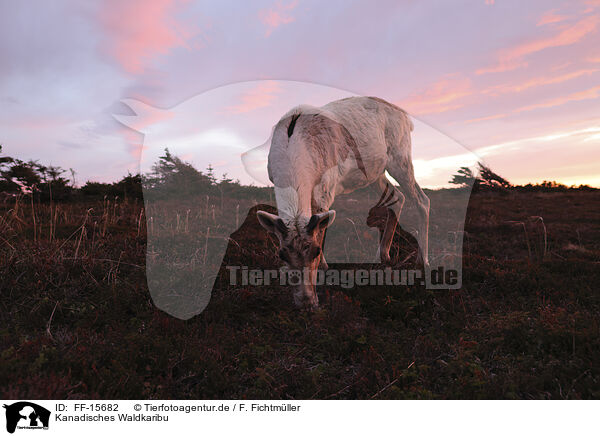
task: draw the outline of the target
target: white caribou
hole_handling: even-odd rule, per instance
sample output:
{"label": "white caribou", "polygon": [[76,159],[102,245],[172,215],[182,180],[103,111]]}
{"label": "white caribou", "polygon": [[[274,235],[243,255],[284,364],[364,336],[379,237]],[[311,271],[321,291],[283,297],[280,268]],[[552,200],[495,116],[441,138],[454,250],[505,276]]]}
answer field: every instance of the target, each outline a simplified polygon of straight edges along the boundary
{"label": "white caribou", "polygon": [[[268,172],[275,189],[278,216],[262,211],[257,212],[259,221],[264,228],[276,234],[280,242],[279,256],[291,268],[310,272],[309,280],[304,280],[295,288],[294,299],[297,306],[318,307],[318,299],[315,289],[315,276],[318,266],[327,267],[322,250],[326,228],[334,222],[335,211],[330,208],[336,196],[373,184],[385,195],[391,190],[395,198],[388,204],[397,219],[387,221],[378,250],[381,262],[390,262],[389,252],[397,222],[404,204],[412,204],[418,212],[419,221],[416,235],[424,265],[428,263],[428,244],[429,200],[415,180],[411,154],[411,132],[414,127],[406,112],[394,105],[376,97],[352,97],[331,102],[320,108],[304,105],[294,108],[282,117],[274,128],[268,159]],[[391,184],[385,174],[386,170],[398,183],[398,187]]]}

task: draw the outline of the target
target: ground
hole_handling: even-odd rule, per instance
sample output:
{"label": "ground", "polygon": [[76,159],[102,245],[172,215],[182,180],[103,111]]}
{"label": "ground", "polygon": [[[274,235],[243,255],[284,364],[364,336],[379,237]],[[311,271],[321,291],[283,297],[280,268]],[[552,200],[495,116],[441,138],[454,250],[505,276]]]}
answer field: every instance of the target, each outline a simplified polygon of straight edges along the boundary
{"label": "ground", "polygon": [[[25,198],[0,210],[0,396],[4,398],[55,399],[221,399],[242,398],[265,399],[427,399],[600,399],[600,193],[575,191],[537,193],[511,191],[507,193],[477,193],[471,196],[465,230],[463,286],[459,291],[429,290],[415,286],[394,289],[374,287],[320,289],[321,308],[313,313],[294,309],[289,288],[228,286],[220,275],[207,308],[200,314],[184,322],[155,308],[146,285],[146,229],[141,202],[109,199],[55,205],[30,203]],[[243,254],[251,264],[263,265],[277,262],[274,242],[258,228],[238,236],[247,242]],[[205,207],[207,220],[224,199],[198,200],[198,208]],[[396,243],[405,244],[410,255],[412,240],[398,236]],[[230,249],[225,261],[236,256]]]}

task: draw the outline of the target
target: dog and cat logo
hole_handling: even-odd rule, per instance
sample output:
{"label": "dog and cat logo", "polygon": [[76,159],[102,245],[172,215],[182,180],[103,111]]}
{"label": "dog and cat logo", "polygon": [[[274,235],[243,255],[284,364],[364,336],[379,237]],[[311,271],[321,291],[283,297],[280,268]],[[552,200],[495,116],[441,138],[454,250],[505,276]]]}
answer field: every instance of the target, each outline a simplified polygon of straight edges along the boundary
{"label": "dog and cat logo", "polygon": [[31,402],[21,401],[8,405],[4,405],[6,417],[6,430],[10,433],[14,433],[16,429],[42,429],[47,430],[49,426],[49,421],[51,412],[43,407]]}

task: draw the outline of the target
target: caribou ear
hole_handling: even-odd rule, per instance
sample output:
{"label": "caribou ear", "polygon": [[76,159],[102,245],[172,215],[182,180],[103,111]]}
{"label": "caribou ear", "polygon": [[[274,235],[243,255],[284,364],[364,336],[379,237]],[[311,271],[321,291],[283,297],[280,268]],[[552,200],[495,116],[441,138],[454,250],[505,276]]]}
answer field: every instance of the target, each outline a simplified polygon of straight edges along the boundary
{"label": "caribou ear", "polygon": [[312,215],[306,227],[307,233],[312,234],[317,228],[322,229],[328,228],[327,227],[332,224],[335,218],[336,214],[335,210],[331,210],[321,213]]}
{"label": "caribou ear", "polygon": [[258,211],[257,216],[258,220],[262,227],[269,231],[274,233],[278,233],[284,236],[287,234],[287,228],[283,220],[279,217],[277,215],[271,214],[265,211]]}

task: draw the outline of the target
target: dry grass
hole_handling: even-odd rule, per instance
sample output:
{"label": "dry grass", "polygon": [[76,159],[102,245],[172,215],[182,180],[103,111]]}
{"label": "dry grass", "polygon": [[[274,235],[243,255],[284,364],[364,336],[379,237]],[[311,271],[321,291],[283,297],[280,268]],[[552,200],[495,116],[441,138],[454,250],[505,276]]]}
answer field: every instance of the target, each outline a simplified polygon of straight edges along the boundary
{"label": "dry grass", "polygon": [[[186,322],[170,317],[153,306],[146,285],[146,219],[142,203],[112,198],[85,204],[37,204],[24,197],[0,210],[0,396],[7,398],[374,398],[600,398],[600,297],[597,284],[600,279],[600,194],[593,192],[478,194],[473,197],[467,214],[463,288],[455,291],[431,291],[414,286],[395,289],[373,286],[347,290],[333,287],[321,290],[322,309],[312,314],[293,310],[289,291],[281,287],[230,287],[222,276],[218,276],[209,306],[202,314]],[[254,204],[234,201],[240,207],[225,213],[220,198],[201,198],[149,223],[148,230],[191,241],[197,249],[187,261],[202,264],[212,261],[206,248],[221,235],[223,218],[243,225],[228,248],[225,263],[268,266],[276,262],[274,241],[264,234],[251,215],[244,221],[242,213]],[[414,252],[414,240],[400,232],[393,248],[404,258]]]}

